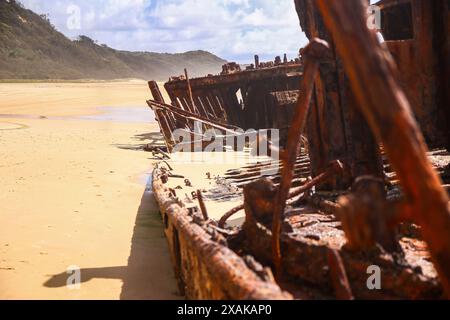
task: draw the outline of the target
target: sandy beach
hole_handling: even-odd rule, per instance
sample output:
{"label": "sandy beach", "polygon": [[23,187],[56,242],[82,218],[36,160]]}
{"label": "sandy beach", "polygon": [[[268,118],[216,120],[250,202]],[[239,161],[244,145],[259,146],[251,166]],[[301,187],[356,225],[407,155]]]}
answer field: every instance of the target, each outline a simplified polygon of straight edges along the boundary
{"label": "sandy beach", "polygon": [[[151,154],[135,150],[158,136],[159,129],[152,119],[152,113],[144,102],[151,96],[144,81],[128,81],[123,82],[0,84],[0,299],[179,299],[159,215],[147,185],[151,167]],[[67,268],[77,265],[81,270],[82,285],[79,289],[71,290],[66,286]]]}

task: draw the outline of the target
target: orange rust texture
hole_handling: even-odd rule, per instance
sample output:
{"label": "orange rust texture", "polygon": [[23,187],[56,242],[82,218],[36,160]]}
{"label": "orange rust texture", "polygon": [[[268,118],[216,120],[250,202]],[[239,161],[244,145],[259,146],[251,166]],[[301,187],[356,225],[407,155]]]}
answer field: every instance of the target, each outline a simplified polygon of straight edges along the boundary
{"label": "orange rust texture", "polygon": [[347,168],[347,173],[333,183],[323,188],[327,190],[340,189],[346,189],[351,186],[354,179],[361,175],[367,175],[382,176],[382,166],[377,144],[364,118],[358,109],[340,58],[335,55],[335,46],[332,38],[326,29],[322,19],[312,0],[296,0],[295,2],[302,29],[310,40],[316,36],[325,40],[331,45],[334,56],[332,60],[320,63],[320,76],[315,80],[315,89],[313,103],[308,119],[307,133],[313,177],[322,172],[332,160],[340,160],[344,162]]}
{"label": "orange rust texture", "polygon": [[300,144],[310,107],[314,86],[314,82],[317,76],[319,70],[320,62],[331,55],[328,43],[322,40],[314,39],[302,50],[302,55],[304,59],[304,74],[301,83],[300,91],[302,94],[299,99],[288,134],[288,140],[286,146],[286,150],[282,156],[283,165],[281,182],[278,190],[273,212],[273,222],[272,233],[273,237],[272,246],[272,252],[277,276],[281,274],[281,251],[280,244],[281,222],[286,206],[287,201],[294,177],[294,170]]}
{"label": "orange rust texture", "polygon": [[[314,288],[320,288],[320,295],[311,298],[318,299],[329,298],[334,296],[336,288],[333,275],[334,270],[330,270],[329,250],[337,250],[341,257],[348,281],[356,299],[439,299],[442,293],[442,289],[436,280],[418,272],[411,266],[401,266],[375,248],[364,252],[356,252],[348,250],[345,246],[347,240],[344,233],[337,225],[336,220],[329,215],[311,209],[306,215],[289,214],[283,225],[283,232],[281,236],[282,266],[286,279],[291,285],[296,284],[298,289],[314,292]],[[268,265],[272,264],[271,248],[272,236],[270,229],[270,222],[258,215],[252,206],[248,205],[246,209],[246,218],[243,228],[245,235],[244,245],[246,250],[254,255],[257,260]],[[367,270],[370,265],[379,265],[382,269],[381,285],[384,290],[367,290]],[[252,194],[251,190],[247,190],[247,194]],[[294,229],[294,233],[288,231]]]}
{"label": "orange rust texture", "polygon": [[284,300],[293,298],[288,294],[282,291],[274,281],[264,280],[248,267],[243,259],[225,246],[213,240],[204,228],[192,221],[187,209],[181,207],[160,179],[161,173],[159,169],[155,169],[153,176],[153,190],[158,201],[163,220],[176,275],[179,282],[180,291],[189,299],[263,300],[267,299],[274,300],[280,299]]}
{"label": "orange rust texture", "polygon": [[[156,110],[155,113],[156,119],[159,124],[162,133],[167,146],[168,150],[171,151],[174,143],[172,133],[175,127],[174,115],[168,113],[160,110]],[[165,103],[164,99],[159,89],[158,84],[154,81],[149,81],[148,84],[154,100],[161,103]]]}
{"label": "orange rust texture", "polygon": [[[367,17],[365,13],[365,6],[359,0],[349,0],[338,4],[330,0],[315,0],[326,23],[336,42],[336,46],[350,79],[351,85],[357,99],[359,106],[377,137],[384,147],[393,167],[398,175],[407,200],[413,205],[413,211],[414,219],[422,228],[423,237],[429,246],[433,261],[448,297],[450,297],[450,216],[448,204],[449,198],[442,186],[439,178],[426,155],[427,149],[423,136],[412,114],[410,105],[397,79],[398,70],[390,54],[378,41],[375,33],[367,28]],[[354,56],[354,51],[361,54]]]}
{"label": "orange rust texture", "polygon": [[195,79],[190,80],[195,107],[189,102],[187,82],[184,78],[173,79],[164,85],[173,103],[184,109],[213,120],[223,121],[241,128],[245,130],[287,127],[287,123],[280,124],[274,121],[274,114],[279,111],[273,105],[272,93],[289,90],[298,90],[302,68],[300,62],[295,62],[264,68],[254,69]]}
{"label": "orange rust texture", "polygon": [[449,145],[449,134],[448,109],[450,101],[448,99],[448,79],[450,75],[448,68],[450,52],[448,50],[450,36],[449,31],[449,3],[445,0],[412,0],[408,1],[388,0],[378,4],[382,10],[382,26],[381,31],[386,40],[386,44],[397,63],[401,85],[410,101],[412,110],[421,128],[427,143],[430,148],[440,147]]}

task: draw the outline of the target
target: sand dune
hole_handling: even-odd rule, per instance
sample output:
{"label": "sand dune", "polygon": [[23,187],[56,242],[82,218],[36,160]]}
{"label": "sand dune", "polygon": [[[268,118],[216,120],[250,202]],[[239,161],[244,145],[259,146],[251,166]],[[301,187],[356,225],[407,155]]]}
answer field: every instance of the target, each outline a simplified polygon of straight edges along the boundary
{"label": "sand dune", "polygon": [[[145,102],[150,96],[144,81],[106,83],[18,84],[0,84],[0,224],[0,299],[179,299],[159,216],[151,196],[145,192],[148,174],[151,170],[150,154],[133,150],[157,135],[157,126],[148,122],[93,119],[84,119],[79,117],[101,113],[98,107],[139,108],[147,109]],[[67,275],[66,270],[70,266],[80,266],[82,282],[80,290],[69,290],[66,286]]]}

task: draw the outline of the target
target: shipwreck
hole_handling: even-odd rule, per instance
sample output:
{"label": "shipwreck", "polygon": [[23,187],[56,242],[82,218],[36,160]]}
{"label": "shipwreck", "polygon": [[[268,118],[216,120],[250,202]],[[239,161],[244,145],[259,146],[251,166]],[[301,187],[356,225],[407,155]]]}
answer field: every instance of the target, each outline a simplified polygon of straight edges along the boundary
{"label": "shipwreck", "polygon": [[[301,26],[310,41],[295,59],[276,57],[273,62],[261,62],[257,55],[253,64],[243,67],[235,63],[225,64],[221,74],[190,79],[188,73],[171,79],[163,86],[171,101],[166,101],[157,83],[150,80],[149,85],[153,98],[147,102],[154,111],[167,149],[153,149],[161,158],[153,173],[153,190],[159,206],[180,290],[188,299],[450,299],[450,214],[448,193],[450,180],[450,102],[449,96],[450,54],[450,3],[446,0],[383,0],[376,4],[380,11],[381,23],[377,31],[368,27],[368,0],[294,0]],[[205,140],[198,128],[215,132],[213,139],[232,141],[248,130],[278,129],[277,144],[268,143],[267,159],[225,171],[221,176],[212,177],[210,172],[203,172],[204,185],[187,173],[181,174],[171,160],[181,144],[194,153],[196,141],[202,148]],[[174,135],[176,129],[191,138],[188,142]],[[227,203],[234,198],[232,207],[222,211],[220,203]],[[231,151],[246,152],[254,146],[246,145]],[[243,217],[239,223],[229,223],[238,213]],[[215,152],[230,152],[228,147]]]}

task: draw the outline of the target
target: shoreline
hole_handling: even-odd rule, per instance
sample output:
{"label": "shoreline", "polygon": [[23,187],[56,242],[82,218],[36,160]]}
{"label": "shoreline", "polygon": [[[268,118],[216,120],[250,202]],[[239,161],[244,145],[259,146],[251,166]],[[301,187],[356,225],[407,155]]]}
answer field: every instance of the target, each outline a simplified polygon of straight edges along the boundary
{"label": "shoreline", "polygon": [[92,115],[99,114],[98,107],[117,107],[140,106],[144,108],[148,108],[145,102],[150,96],[150,92],[145,81],[116,81],[114,82],[94,82],[72,83],[51,83],[47,82],[25,83],[0,83],[0,96],[2,99],[0,102],[0,114],[34,115],[46,117],[79,116]]}
{"label": "shoreline", "polygon": [[[16,122],[27,127],[22,130],[0,130],[0,149],[4,151],[0,164],[0,261],[0,299],[98,300],[137,299],[180,299],[158,209],[148,191],[146,178],[152,169],[151,154],[135,150],[159,136],[159,129],[156,123],[101,120],[92,121],[73,117],[99,113],[98,106],[127,108],[127,105],[141,105],[145,112],[152,113],[145,103],[150,94],[145,82],[116,82],[105,84],[0,84],[0,114],[23,115],[18,118],[0,119],[0,127],[2,122]],[[67,286],[67,269],[72,266],[80,267],[82,283],[79,290],[70,290]],[[25,118],[30,114],[41,114],[50,118]]]}

